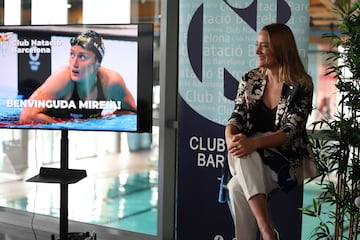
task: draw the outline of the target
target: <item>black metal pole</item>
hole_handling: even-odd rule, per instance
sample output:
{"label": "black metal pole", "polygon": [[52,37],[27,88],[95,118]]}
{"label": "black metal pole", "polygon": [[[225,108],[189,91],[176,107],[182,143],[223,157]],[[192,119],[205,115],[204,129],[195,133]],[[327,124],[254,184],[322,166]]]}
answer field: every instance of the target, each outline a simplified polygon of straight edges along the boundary
{"label": "black metal pole", "polygon": [[[60,186],[60,240],[67,240],[68,236],[68,184],[66,183],[61,183]],[[61,130],[61,141],[60,158],[61,156],[60,163],[60,168],[62,173],[66,174],[67,171],[69,166],[68,165],[68,130]]]}

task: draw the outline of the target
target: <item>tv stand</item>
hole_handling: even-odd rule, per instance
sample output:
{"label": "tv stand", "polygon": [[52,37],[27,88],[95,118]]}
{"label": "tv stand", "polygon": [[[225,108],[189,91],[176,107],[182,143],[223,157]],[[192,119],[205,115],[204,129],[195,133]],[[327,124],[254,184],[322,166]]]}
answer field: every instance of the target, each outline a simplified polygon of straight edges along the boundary
{"label": "tv stand", "polygon": [[[60,184],[60,240],[96,240],[96,234],[94,233],[91,234],[87,232],[85,233],[68,233],[68,185],[75,183],[86,177],[87,175],[85,170],[69,169],[69,164],[68,157],[69,153],[68,144],[68,130],[61,130],[61,139],[60,168],[51,168],[41,167],[39,174],[27,180],[27,182],[55,183]],[[55,240],[55,235],[52,235],[51,240]]]}

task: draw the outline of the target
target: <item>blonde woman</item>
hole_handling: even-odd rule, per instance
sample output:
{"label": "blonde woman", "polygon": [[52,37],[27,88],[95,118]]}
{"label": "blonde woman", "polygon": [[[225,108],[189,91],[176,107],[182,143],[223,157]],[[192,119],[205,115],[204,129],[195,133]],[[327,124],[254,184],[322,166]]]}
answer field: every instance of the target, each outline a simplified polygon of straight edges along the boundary
{"label": "blonde woman", "polygon": [[263,240],[273,240],[280,239],[279,234],[273,227],[267,211],[267,197],[270,192],[279,187],[289,191],[295,184],[302,184],[304,179],[316,175],[317,171],[306,131],[306,123],[312,108],[313,85],[311,77],[307,74],[300,58],[294,37],[290,28],[284,24],[277,23],[264,26],[258,35],[256,42],[257,68],[251,70],[243,76],[239,83],[234,109],[228,121],[225,131],[225,135],[228,152],[228,162],[232,176],[227,185],[230,197],[230,209],[234,218],[236,240],[255,240],[258,228]]}

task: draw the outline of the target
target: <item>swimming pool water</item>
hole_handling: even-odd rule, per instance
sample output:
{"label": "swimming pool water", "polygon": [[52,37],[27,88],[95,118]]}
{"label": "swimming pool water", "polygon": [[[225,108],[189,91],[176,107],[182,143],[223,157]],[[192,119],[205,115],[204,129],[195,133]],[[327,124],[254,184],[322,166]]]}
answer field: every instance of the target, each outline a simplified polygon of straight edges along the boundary
{"label": "swimming pool water", "polygon": [[[121,174],[116,177],[108,178],[86,178],[75,184],[69,185],[69,203],[68,216],[69,220],[78,221],[108,227],[136,232],[153,235],[157,234],[157,171],[147,171],[142,173],[130,174]],[[19,210],[24,210],[38,214],[48,215],[56,217],[60,217],[59,187],[53,184],[48,184],[38,183],[37,190],[17,199],[8,200],[0,199],[0,205],[6,207],[13,208]]]}

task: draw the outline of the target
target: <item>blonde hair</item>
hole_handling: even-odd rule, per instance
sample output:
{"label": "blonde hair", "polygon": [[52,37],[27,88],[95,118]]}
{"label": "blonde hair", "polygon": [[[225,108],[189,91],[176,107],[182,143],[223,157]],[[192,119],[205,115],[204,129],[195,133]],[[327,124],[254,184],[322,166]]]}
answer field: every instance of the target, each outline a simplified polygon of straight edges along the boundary
{"label": "blonde hair", "polygon": [[[299,84],[307,88],[312,87],[312,79],[307,73],[305,69],[302,61],[300,57],[294,36],[291,30],[287,25],[280,23],[272,23],[274,24],[267,25],[262,28],[262,31],[268,32],[270,40],[270,45],[273,52],[276,60],[279,65],[279,79],[283,79],[287,85],[295,85]],[[267,69],[263,69],[264,73]]]}

